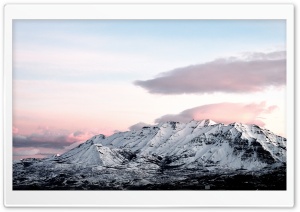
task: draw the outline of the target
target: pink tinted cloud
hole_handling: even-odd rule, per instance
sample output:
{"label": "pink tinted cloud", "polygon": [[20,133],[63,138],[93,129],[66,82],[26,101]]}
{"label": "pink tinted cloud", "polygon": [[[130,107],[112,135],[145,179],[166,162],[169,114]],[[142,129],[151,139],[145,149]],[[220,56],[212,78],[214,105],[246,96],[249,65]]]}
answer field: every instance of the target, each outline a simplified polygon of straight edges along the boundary
{"label": "pink tinted cloud", "polygon": [[12,130],[13,134],[17,134],[19,131],[19,129],[17,127],[13,126]]}
{"label": "pink tinted cloud", "polygon": [[248,54],[245,59],[229,58],[219,59],[211,62],[180,68],[167,72],[163,73],[159,76],[153,79],[142,81],[136,81],[133,83],[146,89],[151,93],[170,94],[197,93],[209,93],[220,92],[237,93],[256,92],[261,91],[270,86],[280,87],[286,84],[286,65],[285,52],[274,52],[270,53],[258,53]]}
{"label": "pink tinted cloud", "polygon": [[260,126],[264,126],[266,124],[261,120],[260,116],[271,113],[278,107],[275,105],[267,106],[265,102],[258,103],[260,104],[253,103],[249,104],[237,103],[221,103],[204,105],[197,107],[185,110],[178,114],[169,114],[161,117],[155,120],[156,123],[171,121],[187,122],[193,119],[196,120],[211,119],[216,122],[228,124],[235,122],[238,122],[248,124],[255,124]]}
{"label": "pink tinted cloud", "polygon": [[39,126],[36,130],[36,131],[28,135],[20,134],[14,134],[13,139],[13,146],[17,148],[24,148],[28,147],[35,148],[43,148],[62,149],[74,143],[79,142],[83,142],[87,140],[97,134],[99,134],[99,132],[98,132],[87,130],[86,131],[80,130],[73,132],[68,131],[70,130],[58,129],[50,129],[47,127],[43,126]]}

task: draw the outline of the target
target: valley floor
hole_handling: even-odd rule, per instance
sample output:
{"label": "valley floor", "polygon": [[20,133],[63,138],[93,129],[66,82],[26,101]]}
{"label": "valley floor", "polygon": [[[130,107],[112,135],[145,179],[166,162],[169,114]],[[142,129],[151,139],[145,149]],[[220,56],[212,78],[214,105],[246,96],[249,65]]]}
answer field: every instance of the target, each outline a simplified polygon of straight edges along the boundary
{"label": "valley floor", "polygon": [[175,169],[177,168],[162,170],[152,169],[127,169],[115,167],[106,167],[98,166],[84,167],[72,164],[61,164],[60,168],[54,165],[43,166],[38,163],[28,166],[21,163],[15,163],[13,169],[13,190],[286,190],[286,167],[282,166],[275,168],[267,168],[261,171],[254,172],[245,170],[228,170],[210,169],[212,170],[202,169],[195,170],[189,169]]}

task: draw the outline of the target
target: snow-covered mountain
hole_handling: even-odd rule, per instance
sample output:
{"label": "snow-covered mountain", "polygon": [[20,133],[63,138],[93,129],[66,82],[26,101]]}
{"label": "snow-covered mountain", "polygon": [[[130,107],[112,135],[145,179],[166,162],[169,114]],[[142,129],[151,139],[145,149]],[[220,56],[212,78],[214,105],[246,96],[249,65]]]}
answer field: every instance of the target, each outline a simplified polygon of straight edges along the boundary
{"label": "snow-covered mountain", "polygon": [[162,123],[155,126],[146,126],[139,130],[116,133],[108,137],[101,135],[95,136],[80,145],[61,155],[56,155],[43,159],[26,159],[13,164],[13,190],[47,190],[52,189],[75,190],[122,190],[126,189],[133,190],[200,190],[209,188],[216,190],[286,190],[286,139],[256,125],[247,125],[239,123],[234,123],[227,125],[208,120],[198,121],[193,120],[187,123],[171,122]]}
{"label": "snow-covered mountain", "polygon": [[54,159],[62,163],[73,163],[85,165],[97,165],[105,167],[141,168],[146,169],[177,168],[195,169],[199,168],[214,169],[239,169],[256,170],[264,168],[268,165],[282,163],[286,163],[286,139],[256,125],[249,125],[238,123],[234,123],[227,125],[220,123],[216,123],[211,120],[194,121],[194,120],[187,123],[171,122],[161,123],[155,126],[145,126],[140,130],[136,130],[124,132],[119,132],[107,137],[100,135],[95,136],[84,143]]}

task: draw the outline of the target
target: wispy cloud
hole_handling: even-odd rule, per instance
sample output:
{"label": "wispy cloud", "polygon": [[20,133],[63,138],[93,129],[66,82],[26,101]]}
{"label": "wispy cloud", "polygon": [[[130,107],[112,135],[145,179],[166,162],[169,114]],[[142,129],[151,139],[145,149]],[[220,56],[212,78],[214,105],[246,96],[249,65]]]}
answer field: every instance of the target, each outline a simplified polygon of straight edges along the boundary
{"label": "wispy cloud", "polygon": [[129,127],[129,130],[139,130],[146,126],[151,126],[148,124],[143,122],[139,122],[139,123],[133,125]]}
{"label": "wispy cloud", "polygon": [[198,120],[207,119],[211,119],[217,122],[223,123],[227,124],[235,122],[239,122],[249,124],[256,124],[264,127],[265,123],[261,120],[261,116],[272,113],[277,107],[277,105],[267,106],[265,102],[262,102],[258,104],[254,103],[250,104],[238,103],[221,103],[204,105],[197,107],[185,110],[178,114],[171,114],[165,115],[155,120],[156,123],[164,122],[169,121],[174,121],[187,122],[193,119]]}
{"label": "wispy cloud", "polygon": [[218,59],[207,63],[180,68],[167,72],[165,72],[153,79],[143,81],[139,80],[134,82],[135,85],[140,86],[146,89],[151,93],[168,94],[199,93],[212,93],[217,92],[240,93],[254,92],[261,91],[270,86],[283,86],[286,82],[286,62],[284,50],[279,52],[263,53],[244,53],[243,58],[231,57]]}

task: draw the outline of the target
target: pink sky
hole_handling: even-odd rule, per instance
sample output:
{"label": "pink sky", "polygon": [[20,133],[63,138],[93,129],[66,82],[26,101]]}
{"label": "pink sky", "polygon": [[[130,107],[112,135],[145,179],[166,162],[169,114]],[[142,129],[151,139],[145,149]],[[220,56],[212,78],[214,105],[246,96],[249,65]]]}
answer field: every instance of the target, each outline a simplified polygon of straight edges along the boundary
{"label": "pink sky", "polygon": [[14,22],[13,68],[13,135],[14,159],[29,157],[45,157],[51,154],[62,153],[97,134],[110,135],[117,131],[123,131],[140,127],[144,123],[152,125],[162,121],[176,120],[181,121],[208,119],[224,123],[239,122],[263,126],[280,135],[285,135],[285,100],[286,96],[285,83],[286,78],[285,21],[235,21],[209,20],[196,22],[184,21],[120,21],[61,21],[46,21],[22,20]]}

